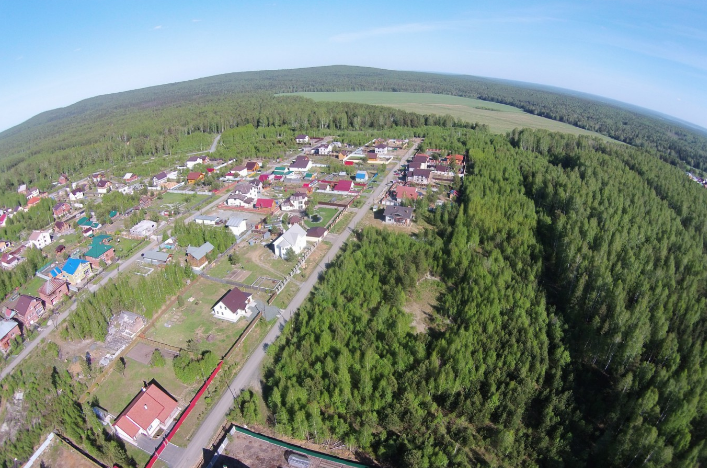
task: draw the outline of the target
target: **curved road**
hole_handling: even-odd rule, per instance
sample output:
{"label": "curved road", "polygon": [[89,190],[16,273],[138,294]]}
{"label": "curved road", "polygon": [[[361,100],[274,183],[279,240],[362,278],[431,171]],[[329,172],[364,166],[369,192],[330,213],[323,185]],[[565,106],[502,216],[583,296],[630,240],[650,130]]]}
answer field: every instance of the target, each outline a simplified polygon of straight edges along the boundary
{"label": "curved road", "polygon": [[[202,460],[203,449],[210,446],[214,435],[223,424],[227,413],[237,395],[259,377],[261,364],[265,356],[267,347],[273,343],[280,335],[286,323],[302,304],[317,281],[320,275],[326,268],[326,263],[322,260],[302,285],[300,289],[276,323],[245,363],[241,370],[230,384],[228,389],[214,406],[182,454],[181,462],[175,468],[191,468]],[[401,159],[393,170],[389,173],[356,214],[345,230],[334,239],[331,249],[326,256],[327,260],[334,257],[372,205],[374,200],[378,199],[388,187],[388,183],[393,177],[394,170],[399,169],[403,162],[411,156],[417,147],[416,143]]]}

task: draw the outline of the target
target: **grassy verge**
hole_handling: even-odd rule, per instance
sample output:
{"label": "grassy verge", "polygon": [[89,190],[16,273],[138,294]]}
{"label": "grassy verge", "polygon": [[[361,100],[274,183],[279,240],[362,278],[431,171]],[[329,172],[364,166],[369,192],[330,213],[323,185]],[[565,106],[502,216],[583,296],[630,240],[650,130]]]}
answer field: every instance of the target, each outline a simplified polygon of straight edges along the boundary
{"label": "grassy verge", "polygon": [[341,216],[339,220],[329,231],[334,234],[339,234],[344,231],[355,215],[356,213],[348,212]]}

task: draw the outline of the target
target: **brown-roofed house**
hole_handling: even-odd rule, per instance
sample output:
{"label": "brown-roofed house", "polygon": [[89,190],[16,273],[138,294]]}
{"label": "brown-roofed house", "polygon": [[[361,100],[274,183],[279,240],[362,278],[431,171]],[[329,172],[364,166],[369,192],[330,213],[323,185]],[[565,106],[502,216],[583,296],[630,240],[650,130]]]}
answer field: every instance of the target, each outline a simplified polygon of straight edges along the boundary
{"label": "brown-roofed house", "polygon": [[14,318],[26,326],[36,323],[45,312],[43,301],[39,298],[32,296],[21,294],[17,298],[5,303],[2,311],[7,319]]}
{"label": "brown-roofed house", "polygon": [[63,233],[71,230],[72,228],[70,224],[62,221],[56,221],[54,225],[54,232],[58,234],[59,233]]}
{"label": "brown-roofed house", "polygon": [[397,200],[400,201],[404,199],[408,199],[417,200],[418,194],[416,187],[404,186],[399,186],[394,189],[395,195]]}
{"label": "brown-roofed house", "polygon": [[214,317],[234,322],[238,321],[241,318],[250,314],[249,309],[252,309],[253,303],[252,295],[244,292],[235,287],[221,298],[212,309],[212,313]]}
{"label": "brown-roofed house", "polygon": [[323,227],[314,227],[306,230],[306,241],[317,242],[321,241],[327,234],[329,232]]}
{"label": "brown-roofed house", "polygon": [[137,395],[116,419],[114,426],[118,435],[127,442],[135,444],[138,435],[142,434],[152,438],[159,429],[166,429],[178,414],[179,408],[178,403],[173,397],[163,390],[153,381]]}
{"label": "brown-roofed house", "polygon": [[62,298],[62,297],[69,294],[68,284],[65,280],[58,278],[52,278],[47,281],[39,288],[38,292],[40,297],[45,303],[47,307],[52,306],[59,302]]}
{"label": "brown-roofed house", "polygon": [[62,202],[58,202],[60,203],[55,204],[53,208],[53,214],[55,218],[59,218],[63,216],[71,211],[71,207],[68,203]]}
{"label": "brown-roofed house", "polygon": [[188,184],[192,184],[196,183],[196,182],[204,179],[204,174],[200,172],[190,172],[187,177],[187,180]]}

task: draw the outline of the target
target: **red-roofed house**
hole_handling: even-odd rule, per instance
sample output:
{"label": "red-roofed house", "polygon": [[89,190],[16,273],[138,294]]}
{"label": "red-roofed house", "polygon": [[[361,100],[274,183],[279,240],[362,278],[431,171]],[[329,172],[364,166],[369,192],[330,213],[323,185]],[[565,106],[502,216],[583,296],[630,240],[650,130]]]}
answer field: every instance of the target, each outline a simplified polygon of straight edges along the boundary
{"label": "red-roofed house", "polygon": [[55,218],[59,218],[68,213],[70,213],[71,209],[71,207],[68,203],[62,202],[58,202],[60,203],[55,204],[53,208],[53,213]]}
{"label": "red-roofed house", "polygon": [[400,201],[404,199],[408,199],[417,200],[418,194],[416,187],[404,186],[399,186],[394,189],[395,195],[397,200]]}
{"label": "red-roofed house", "polygon": [[58,277],[49,279],[46,283],[39,288],[38,292],[40,297],[48,307],[52,306],[60,301],[62,297],[69,294],[68,283],[64,280]]}
{"label": "red-roofed house", "polygon": [[245,317],[250,314],[249,308],[250,310],[254,304],[251,294],[244,292],[237,288],[234,288],[221,298],[212,309],[212,314],[217,318],[235,322],[237,322],[240,318]]}
{"label": "red-roofed house", "polygon": [[336,192],[349,193],[351,190],[353,186],[353,181],[349,180],[341,180],[336,183],[336,184],[332,190],[332,191]]}
{"label": "red-roofed house", "polygon": [[274,199],[258,198],[255,204],[255,208],[258,209],[272,209],[274,205]]}
{"label": "red-roofed house", "polygon": [[26,208],[27,210],[38,204],[41,200],[41,198],[37,197],[33,197],[29,199],[28,200]]}
{"label": "red-roofed house", "polygon": [[172,422],[177,415],[180,409],[176,400],[153,382],[146,386],[131,402],[116,419],[114,425],[117,435],[129,443],[136,444],[138,435],[142,434],[152,438],[159,429],[166,429]]}

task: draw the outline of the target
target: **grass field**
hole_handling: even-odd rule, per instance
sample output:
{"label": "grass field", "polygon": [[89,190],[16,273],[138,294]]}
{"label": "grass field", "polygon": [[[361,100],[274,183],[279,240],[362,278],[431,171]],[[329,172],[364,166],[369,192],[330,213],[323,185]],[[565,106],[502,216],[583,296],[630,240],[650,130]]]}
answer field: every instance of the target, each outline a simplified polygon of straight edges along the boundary
{"label": "grass field", "polygon": [[303,92],[294,94],[309,98],[318,101],[325,101],[348,102],[388,106],[406,111],[424,114],[449,115],[470,122],[478,122],[488,125],[491,131],[497,133],[505,133],[516,128],[529,128],[577,134],[596,136],[608,141],[608,139],[602,135],[549,119],[529,114],[516,107],[475,99],[425,93],[381,92],[365,91],[356,92]]}
{"label": "grass field", "polygon": [[29,295],[34,296],[38,296],[38,290],[46,281],[36,276],[20,288],[20,293]]}
{"label": "grass field", "polygon": [[319,222],[313,223],[309,218],[305,218],[304,223],[307,228],[318,227],[326,227],[333,217],[337,214],[339,210],[337,208],[319,207],[314,211],[322,218]]}

